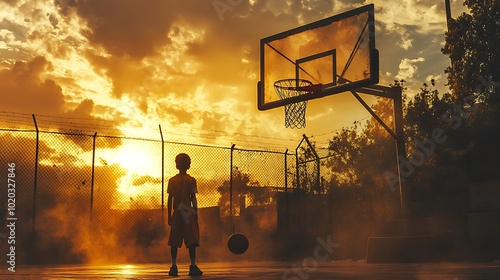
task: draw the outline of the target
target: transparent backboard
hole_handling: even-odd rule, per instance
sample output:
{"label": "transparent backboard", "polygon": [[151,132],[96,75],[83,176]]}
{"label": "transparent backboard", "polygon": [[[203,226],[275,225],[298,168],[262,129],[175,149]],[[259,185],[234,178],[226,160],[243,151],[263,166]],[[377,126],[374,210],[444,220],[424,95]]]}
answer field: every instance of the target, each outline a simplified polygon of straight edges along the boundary
{"label": "transparent backboard", "polygon": [[[379,77],[378,52],[375,48],[374,13],[374,6],[371,4],[337,15],[293,29],[262,39],[260,43],[260,80],[258,84],[258,110],[266,110],[298,102],[322,97],[378,83]],[[301,91],[295,96],[284,97],[277,94],[274,84],[284,79],[308,80],[314,85],[313,90]]]}

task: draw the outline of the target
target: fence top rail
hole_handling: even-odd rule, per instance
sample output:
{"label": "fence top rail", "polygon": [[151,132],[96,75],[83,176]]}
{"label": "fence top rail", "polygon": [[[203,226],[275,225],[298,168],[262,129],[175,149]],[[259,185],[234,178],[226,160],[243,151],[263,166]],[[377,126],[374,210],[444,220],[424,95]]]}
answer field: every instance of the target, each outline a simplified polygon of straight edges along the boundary
{"label": "fence top rail", "polygon": [[[231,146],[223,146],[203,144],[192,143],[176,141],[169,141],[167,140],[163,141],[160,139],[151,139],[145,138],[124,136],[108,135],[103,135],[95,134],[90,134],[85,132],[73,131],[59,131],[43,130],[39,130],[38,133],[46,134],[52,134],[72,136],[81,136],[101,138],[116,139],[123,139],[143,141],[156,142],[161,143],[181,145],[185,145],[197,147],[212,148],[231,150]],[[274,154],[278,154],[290,156],[296,156],[291,153],[287,153],[284,151],[280,151],[268,149],[255,149],[239,148],[235,147],[234,150],[236,151],[249,152],[257,152]],[[0,131],[13,132],[24,132],[37,133],[35,129],[6,128],[5,128],[0,128]]]}

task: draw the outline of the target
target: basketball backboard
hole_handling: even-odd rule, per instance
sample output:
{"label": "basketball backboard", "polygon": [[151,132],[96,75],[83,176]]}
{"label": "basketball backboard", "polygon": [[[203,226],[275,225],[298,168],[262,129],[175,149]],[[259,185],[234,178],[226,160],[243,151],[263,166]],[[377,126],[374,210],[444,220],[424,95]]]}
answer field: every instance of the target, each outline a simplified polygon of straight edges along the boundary
{"label": "basketball backboard", "polygon": [[[340,14],[314,22],[265,38],[261,39],[260,46],[260,80],[258,84],[258,110],[266,110],[299,102],[335,94],[366,86],[377,84],[379,79],[378,52],[375,48],[374,15],[374,6],[371,4]],[[308,88],[314,90],[300,91],[299,95],[285,97],[276,92],[275,83],[285,79],[305,80],[309,81],[315,86]]]}

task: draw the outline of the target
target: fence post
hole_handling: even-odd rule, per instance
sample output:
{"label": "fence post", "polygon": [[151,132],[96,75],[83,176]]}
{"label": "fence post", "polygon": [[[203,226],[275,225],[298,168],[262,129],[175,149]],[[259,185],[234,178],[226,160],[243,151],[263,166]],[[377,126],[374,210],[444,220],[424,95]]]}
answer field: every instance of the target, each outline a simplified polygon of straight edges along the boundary
{"label": "fence post", "polygon": [[406,215],[408,210],[407,208],[406,193],[402,183],[401,168],[401,158],[406,159],[405,136],[404,137],[403,112],[402,87],[392,87],[390,89],[393,95],[394,117],[394,123],[396,138],[396,146],[397,152],[396,159],[397,157],[398,179],[400,195],[400,204],[401,214]]}
{"label": "fence post", "polygon": [[287,192],[288,188],[288,178],[287,159],[288,149],[286,149],[284,158],[285,158],[284,164],[285,174],[285,221],[288,221],[288,196]]}
{"label": "fence post", "polygon": [[297,147],[295,151],[296,159],[296,187],[294,191],[297,192],[301,188],[300,183],[299,166],[299,156],[298,151],[299,147],[301,144],[303,140],[303,138]]}
{"label": "fence post", "polygon": [[94,175],[95,169],[95,156],[96,144],[96,140],[97,132],[95,132],[95,134],[93,136],[93,145],[92,164],[91,183],[91,188],[90,207],[90,231],[92,228],[93,209],[93,205],[94,187],[94,181],[95,173]]}
{"label": "fence post", "polygon": [[233,155],[235,144],[232,144],[231,148],[230,159],[230,180],[229,184],[230,190],[230,222],[232,233],[236,232],[235,231],[235,227],[233,221],[233,177]]}
{"label": "fence post", "polygon": [[315,158],[315,162],[317,167],[316,174],[315,186],[317,189],[318,193],[321,193],[322,191],[320,184],[320,159],[314,147],[311,143],[308,138],[305,134],[303,134],[303,138],[306,142],[309,147]]}
{"label": "fence post", "polygon": [[35,162],[34,175],[33,196],[33,202],[32,223],[32,229],[33,233],[35,232],[35,228],[36,210],[36,205],[37,181],[38,167],[39,147],[39,129],[37,125],[35,114],[32,114],[32,116],[36,130],[36,143]]}
{"label": "fence post", "polygon": [[165,223],[164,214],[164,140],[162,132],[161,125],[159,125],[159,129],[162,143],[162,154],[161,167],[162,185],[161,189],[162,193],[161,198],[161,215],[162,227]]}

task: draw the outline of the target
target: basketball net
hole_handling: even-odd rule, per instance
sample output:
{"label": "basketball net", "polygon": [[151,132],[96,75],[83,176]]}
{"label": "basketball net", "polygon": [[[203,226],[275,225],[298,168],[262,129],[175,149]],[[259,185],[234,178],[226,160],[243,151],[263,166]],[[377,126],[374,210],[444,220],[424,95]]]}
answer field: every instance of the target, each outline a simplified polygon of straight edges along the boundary
{"label": "basketball net", "polygon": [[[305,94],[313,94],[312,86],[312,82],[302,79],[285,79],[283,80],[279,80],[274,83],[275,89],[278,95],[282,99],[286,99],[297,96]],[[285,111],[285,127],[296,128],[304,128],[306,124],[305,115],[307,105],[307,101],[299,101],[301,102],[292,103],[285,105],[284,109]]]}

